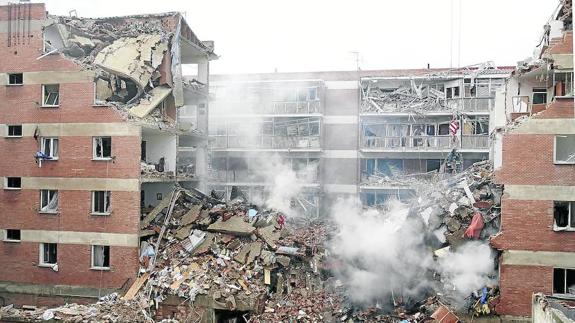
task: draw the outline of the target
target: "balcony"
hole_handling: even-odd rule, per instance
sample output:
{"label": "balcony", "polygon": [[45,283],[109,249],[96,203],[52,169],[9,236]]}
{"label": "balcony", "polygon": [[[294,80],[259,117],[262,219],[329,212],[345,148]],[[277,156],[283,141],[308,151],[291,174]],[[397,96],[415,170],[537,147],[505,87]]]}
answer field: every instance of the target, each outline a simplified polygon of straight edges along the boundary
{"label": "balcony", "polygon": [[289,101],[281,102],[273,102],[268,110],[262,113],[279,114],[313,114],[320,113],[321,104],[319,100],[314,101],[298,102]]}
{"label": "balcony", "polygon": [[[264,184],[269,183],[269,178],[256,170],[239,169],[241,170],[212,170],[210,174],[210,181],[216,183],[233,183],[256,184]],[[296,178],[303,184],[319,184],[319,168],[314,170],[304,171],[296,171]]]}
{"label": "balcony", "polygon": [[422,151],[447,150],[455,148],[464,149],[485,149],[489,148],[489,137],[485,135],[465,135],[461,137],[461,144],[453,141],[451,136],[413,136],[391,137],[374,137],[376,136],[364,137],[362,140],[362,148],[370,150],[414,151]]}
{"label": "balcony", "polygon": [[401,150],[427,150],[450,149],[452,145],[450,136],[404,136],[400,137],[363,137],[362,148],[367,149]]}
{"label": "balcony", "polygon": [[495,97],[471,98],[465,98],[447,99],[447,110],[463,111],[468,112],[487,112],[491,111],[494,107],[495,103]]}
{"label": "balcony", "polygon": [[261,136],[254,138],[248,138],[240,136],[221,136],[215,135],[211,144],[212,149],[261,149],[272,150],[291,149],[314,150],[320,150],[320,136]]}

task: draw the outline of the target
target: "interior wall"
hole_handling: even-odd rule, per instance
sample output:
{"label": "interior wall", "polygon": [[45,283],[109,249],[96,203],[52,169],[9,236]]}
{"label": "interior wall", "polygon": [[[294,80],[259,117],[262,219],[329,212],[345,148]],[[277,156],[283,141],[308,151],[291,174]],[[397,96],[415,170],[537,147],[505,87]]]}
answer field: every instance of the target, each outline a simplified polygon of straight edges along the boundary
{"label": "interior wall", "polygon": [[157,194],[160,193],[162,194],[162,198],[166,198],[171,192],[174,188],[174,183],[146,183],[142,184],[141,188],[144,192],[144,204],[146,207],[150,206],[155,206],[162,200],[160,199],[158,200]]}
{"label": "interior wall", "polygon": [[165,171],[175,171],[175,166],[177,148],[176,137],[175,135],[144,135],[142,140],[146,141],[146,162],[151,163],[158,163],[161,157],[165,157]]}

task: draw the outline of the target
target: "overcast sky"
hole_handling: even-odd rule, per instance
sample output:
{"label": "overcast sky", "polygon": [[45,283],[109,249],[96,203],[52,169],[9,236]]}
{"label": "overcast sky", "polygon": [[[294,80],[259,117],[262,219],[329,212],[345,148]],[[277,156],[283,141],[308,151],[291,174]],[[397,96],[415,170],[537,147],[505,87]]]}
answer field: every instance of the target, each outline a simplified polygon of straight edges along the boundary
{"label": "overcast sky", "polygon": [[333,70],[356,70],[356,56],[353,52],[359,52],[359,67],[365,69],[422,68],[429,64],[433,67],[464,66],[491,60],[500,65],[512,65],[530,55],[537,44],[545,23],[558,5],[558,0],[331,0],[182,0],[160,1],[123,0],[75,1],[69,0],[45,0],[49,13],[66,15],[74,8],[80,16],[92,16],[97,17],[172,11],[183,11],[189,24],[201,40],[214,40],[219,60],[211,63],[211,73],[282,72]]}

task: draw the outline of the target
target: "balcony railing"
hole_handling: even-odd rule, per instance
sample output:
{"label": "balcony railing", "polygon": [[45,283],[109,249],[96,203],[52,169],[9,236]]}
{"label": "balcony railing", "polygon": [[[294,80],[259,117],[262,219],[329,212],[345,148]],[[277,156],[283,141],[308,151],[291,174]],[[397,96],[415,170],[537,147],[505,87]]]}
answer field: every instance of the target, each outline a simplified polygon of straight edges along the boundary
{"label": "balcony railing", "polygon": [[482,149],[489,148],[489,136],[485,135],[465,135],[461,137],[462,143],[462,149]]}
{"label": "balcony railing", "polygon": [[363,148],[374,149],[418,149],[422,150],[433,149],[447,149],[451,147],[451,136],[406,136],[402,137],[363,137]]}
{"label": "balcony railing", "polygon": [[465,135],[461,137],[461,145],[452,143],[452,136],[414,136],[392,137],[376,137],[372,136],[363,138],[362,148],[369,149],[414,150],[431,150],[456,148],[471,149],[481,149],[489,147],[489,139],[487,135]]}
{"label": "balcony railing", "polygon": [[[265,174],[261,174],[257,172],[244,169],[242,170],[212,170],[210,173],[210,177],[213,182],[224,182],[247,183],[265,183],[269,182],[270,178],[266,177]],[[296,172],[296,178],[302,182],[310,184],[314,183],[318,183],[319,175],[319,170],[314,171],[308,171],[310,172],[300,171]]]}
{"label": "balcony railing", "polygon": [[248,149],[320,149],[320,136],[299,136],[295,137],[279,136],[262,136],[254,138],[248,138],[240,136],[224,136],[212,136],[213,140],[212,145],[212,149],[227,149],[231,148]]}
{"label": "balcony railing", "polygon": [[483,98],[465,98],[447,99],[447,106],[449,110],[455,110],[469,112],[489,112],[493,108],[495,103],[495,99],[491,97],[487,97]]}
{"label": "balcony railing", "polygon": [[[234,113],[259,114],[269,114],[273,115],[290,114],[313,114],[321,112],[321,100],[314,100],[312,101],[286,101],[264,102],[224,102],[226,101],[218,102],[216,101],[210,105],[210,109],[215,113],[223,113],[227,111],[242,111]],[[233,108],[237,106],[237,110]]]}

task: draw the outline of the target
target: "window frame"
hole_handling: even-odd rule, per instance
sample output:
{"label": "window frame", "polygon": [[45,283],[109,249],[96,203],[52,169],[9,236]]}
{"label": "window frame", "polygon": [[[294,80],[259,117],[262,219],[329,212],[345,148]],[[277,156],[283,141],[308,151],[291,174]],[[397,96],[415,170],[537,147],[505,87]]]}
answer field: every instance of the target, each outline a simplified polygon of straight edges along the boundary
{"label": "window frame", "polygon": [[[92,141],[93,151],[92,160],[100,160],[107,161],[112,159],[112,137],[110,136],[98,136],[96,137],[92,137]],[[104,138],[109,138],[110,142],[110,156],[104,156],[103,141]],[[102,157],[97,156],[97,140],[102,140],[101,144],[102,146]]]}
{"label": "window frame", "polygon": [[[59,141],[59,137],[42,137],[41,140],[41,152],[52,158],[53,159],[45,159],[48,160],[58,160],[59,158],[59,149],[60,145]],[[49,141],[50,143],[50,155],[46,154],[46,142]],[[54,155],[54,141],[57,141],[56,150],[56,155]]]}
{"label": "window frame", "polygon": [[575,136],[575,135],[569,135],[571,134],[564,135],[560,134],[556,134],[555,136],[554,134],[553,153],[553,163],[557,165],[575,165],[575,157],[572,162],[568,161],[565,161],[557,160],[557,139],[558,137],[562,137]]}
{"label": "window frame", "polygon": [[[7,125],[6,131],[6,137],[9,138],[22,138],[23,136],[23,127],[21,124],[17,124],[15,125]],[[19,127],[20,131],[20,134],[18,135],[11,135],[10,132],[10,127]]]}
{"label": "window frame", "polygon": [[[553,222],[553,230],[558,232],[569,231],[575,231],[575,201],[553,201],[554,205]],[[568,218],[567,225],[565,226],[558,226],[555,219],[555,207],[556,203],[560,203],[558,202],[568,203],[568,215],[567,220]]]}
{"label": "window frame", "polygon": [[[575,293],[572,293],[574,294],[568,292],[569,288],[569,286],[567,286],[567,271],[573,271],[575,274],[575,268],[574,268],[553,267],[552,282],[552,294],[555,295],[560,295],[565,297],[574,298],[575,300]],[[555,271],[558,270],[562,270],[564,274],[563,276],[564,278],[563,286],[564,290],[564,293],[557,293],[555,290]]]}
{"label": "window frame", "polygon": [[[532,90],[531,100],[532,104],[545,104],[545,106],[548,102],[548,96],[547,89],[545,88],[540,88],[534,87]],[[535,95],[544,95],[544,102],[540,103],[535,103]]]}
{"label": "window frame", "polygon": [[[39,246],[39,261],[38,266],[43,267],[53,267],[53,266],[58,264],[58,244],[56,243],[40,243]],[[56,258],[54,263],[52,263],[46,262],[46,258],[45,260],[44,257],[45,247],[49,245],[54,245],[55,247],[55,258]]]}
{"label": "window frame", "polygon": [[[91,265],[90,269],[95,270],[110,270],[111,268],[110,246],[102,245],[91,245]],[[103,251],[105,256],[106,253],[106,248],[107,250],[108,266],[98,266],[95,265],[95,249],[97,247],[101,247],[105,249]],[[105,264],[105,257],[104,259],[104,263],[103,265]]]}
{"label": "window frame", "polygon": [[[105,216],[111,214],[111,191],[91,191],[91,215]],[[104,205],[108,204],[108,208],[107,212],[99,212],[95,210],[96,202],[96,193],[98,193],[99,192],[103,192],[104,196]]]}
{"label": "window frame", "polygon": [[[15,177],[7,176],[9,177],[5,177],[4,189],[7,190],[21,190],[22,188],[22,178],[20,177]],[[16,187],[9,186],[10,180],[12,178],[16,178],[20,179],[20,186]]]}
{"label": "window frame", "polygon": [[[23,84],[23,73],[7,73],[7,77],[8,79],[6,85],[9,86],[22,86]],[[14,75],[21,75],[21,82],[19,83],[11,83],[11,77]]]}
{"label": "window frame", "polygon": [[[41,190],[40,191],[40,202],[39,213],[46,214],[55,214],[59,213],[59,190],[43,189]],[[56,206],[55,210],[43,210],[43,207],[45,194],[46,192],[46,199],[47,197],[46,206],[50,205],[49,204],[51,199],[50,200],[50,195],[55,194],[56,196]]]}
{"label": "window frame", "polygon": [[[60,84],[42,84],[41,89],[41,97],[42,101],[41,102],[41,107],[50,108],[56,108],[60,106]],[[58,88],[56,99],[56,104],[47,104],[46,101],[47,100],[46,95],[46,87],[48,86],[57,86]],[[54,92],[50,92],[48,93],[52,93]]]}
{"label": "window frame", "polygon": [[[21,230],[19,229],[6,229],[2,231],[4,231],[3,240],[5,242],[13,242],[18,243],[22,241],[21,238]],[[15,239],[9,238],[9,231],[18,231],[19,235],[19,239]]]}

